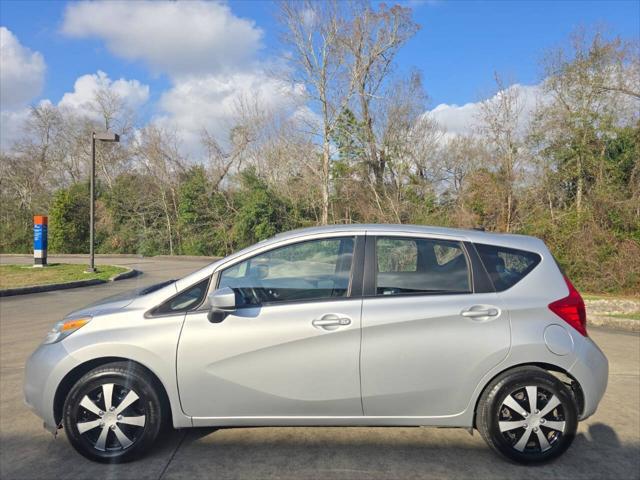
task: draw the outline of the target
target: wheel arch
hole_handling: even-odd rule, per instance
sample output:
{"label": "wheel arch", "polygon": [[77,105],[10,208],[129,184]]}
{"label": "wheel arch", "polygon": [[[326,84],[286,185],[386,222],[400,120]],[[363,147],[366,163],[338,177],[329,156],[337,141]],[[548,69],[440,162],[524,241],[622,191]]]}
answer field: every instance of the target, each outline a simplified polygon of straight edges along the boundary
{"label": "wheel arch", "polygon": [[173,422],[173,417],[171,405],[166,387],[156,374],[149,368],[137,361],[127,358],[115,356],[95,358],[84,362],[76,366],[65,375],[58,385],[54,397],[53,405],[55,422],[58,427],[61,425],[64,403],[68,394],[72,388],[80,378],[90,371],[104,365],[115,362],[128,362],[135,365],[148,373],[151,380],[158,389],[159,396],[164,408],[168,415],[166,420],[169,425]]}
{"label": "wheel arch", "polygon": [[565,369],[556,365],[540,362],[526,362],[520,364],[512,365],[498,372],[486,381],[483,387],[476,398],[473,413],[473,427],[476,428],[476,420],[479,403],[485,391],[488,387],[497,377],[517,368],[526,367],[537,367],[542,369],[553,375],[565,384],[569,389],[575,399],[579,418],[582,414],[585,406],[584,395],[582,388],[578,381]]}

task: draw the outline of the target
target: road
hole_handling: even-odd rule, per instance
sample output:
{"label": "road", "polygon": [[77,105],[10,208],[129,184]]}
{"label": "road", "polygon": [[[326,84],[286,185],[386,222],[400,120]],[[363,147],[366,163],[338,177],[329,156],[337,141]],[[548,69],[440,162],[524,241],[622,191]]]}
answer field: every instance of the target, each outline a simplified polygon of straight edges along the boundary
{"label": "road", "polygon": [[97,262],[131,266],[144,272],[143,276],[109,284],[70,290],[0,298],[0,478],[5,479],[188,479],[211,478],[334,479],[417,479],[440,478],[569,479],[640,478],[640,335],[593,329],[589,333],[606,353],[610,362],[609,388],[596,414],[580,425],[578,435],[571,449],[557,461],[540,467],[524,467],[508,463],[495,455],[487,448],[476,431],[473,436],[463,430],[423,428],[278,428],[196,429],[172,432],[164,437],[150,455],[139,461],[122,465],[105,465],[93,463],[76,454],[67,441],[63,432],[55,439],[41,427],[41,421],[24,406],[22,398],[22,381],[25,360],[36,347],[54,322],[68,312],[90,302],[125,290],[184,275],[207,263],[202,261],[168,260],[129,258],[100,258]]}

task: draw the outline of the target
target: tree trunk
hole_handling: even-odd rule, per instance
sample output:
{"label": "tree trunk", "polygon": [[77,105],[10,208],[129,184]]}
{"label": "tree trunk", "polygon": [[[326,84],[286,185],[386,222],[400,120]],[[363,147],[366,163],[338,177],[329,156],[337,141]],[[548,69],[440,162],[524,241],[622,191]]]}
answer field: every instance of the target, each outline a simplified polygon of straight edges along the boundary
{"label": "tree trunk", "polygon": [[172,229],[168,205],[166,199],[166,194],[161,187],[161,196],[163,204],[167,226],[168,235],[170,251],[170,255],[174,255],[173,248]]}
{"label": "tree trunk", "polygon": [[325,131],[323,142],[322,180],[322,202],[321,225],[328,225],[329,201],[330,177],[330,153],[329,134],[327,130]]}
{"label": "tree trunk", "polygon": [[576,195],[576,209],[578,214],[580,214],[582,210],[583,183],[582,164],[582,160],[581,155],[578,155],[577,160],[577,172]]}
{"label": "tree trunk", "polygon": [[506,223],[506,227],[505,229],[506,233],[510,233],[511,229],[512,205],[513,200],[513,196],[510,190],[509,189],[507,196],[507,210]]}
{"label": "tree trunk", "polygon": [[359,94],[363,120],[366,132],[366,141],[368,145],[369,155],[370,159],[369,160],[374,176],[376,189],[380,190],[382,186],[384,173],[384,160],[379,158],[377,148],[375,135],[373,131],[372,120],[369,109],[369,105],[366,97],[367,95],[364,84],[360,84],[359,89]]}
{"label": "tree trunk", "polygon": [[[173,185],[170,189],[171,193],[171,197],[174,214],[177,220],[179,218],[178,204],[177,199],[177,193]],[[177,239],[177,247],[179,252],[183,251],[182,250],[182,243],[181,234],[179,226],[179,222],[177,221],[175,231]]]}

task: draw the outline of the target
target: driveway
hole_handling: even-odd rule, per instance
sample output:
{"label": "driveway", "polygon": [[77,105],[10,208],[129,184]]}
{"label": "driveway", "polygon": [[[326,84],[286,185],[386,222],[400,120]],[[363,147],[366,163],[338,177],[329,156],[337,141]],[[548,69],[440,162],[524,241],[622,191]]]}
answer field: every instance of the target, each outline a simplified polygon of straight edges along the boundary
{"label": "driveway", "polygon": [[[139,461],[122,465],[94,464],[74,452],[62,431],[55,439],[41,427],[41,421],[24,406],[22,398],[23,364],[56,320],[68,312],[98,299],[129,289],[185,275],[210,261],[142,258],[100,258],[97,262],[130,266],[144,272],[141,277],[85,288],[0,298],[0,478],[5,479],[182,479],[213,478],[334,479],[487,478],[521,479],[640,478],[640,335],[593,329],[589,333],[609,357],[610,364],[609,387],[597,413],[590,419],[580,424],[578,436],[570,450],[554,463],[539,467],[523,467],[510,464],[491,453],[476,431],[473,436],[464,430],[425,428],[276,428],[196,429],[172,432],[164,437],[151,454]],[[4,258],[3,263],[31,262],[29,258]],[[64,258],[64,262],[81,262],[85,260]],[[50,262],[63,261],[51,256]]]}

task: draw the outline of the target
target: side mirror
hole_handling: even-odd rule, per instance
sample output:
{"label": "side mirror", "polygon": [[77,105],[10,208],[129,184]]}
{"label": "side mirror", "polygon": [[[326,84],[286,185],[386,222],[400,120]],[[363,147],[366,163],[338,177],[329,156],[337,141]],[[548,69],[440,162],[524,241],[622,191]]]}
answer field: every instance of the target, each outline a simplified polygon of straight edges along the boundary
{"label": "side mirror", "polygon": [[208,301],[210,308],[208,316],[209,321],[213,323],[219,323],[225,319],[228,314],[236,309],[237,305],[235,292],[229,287],[226,287],[213,291],[208,297]]}

